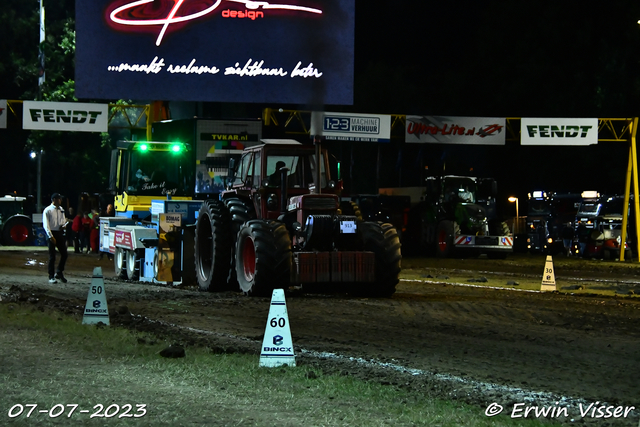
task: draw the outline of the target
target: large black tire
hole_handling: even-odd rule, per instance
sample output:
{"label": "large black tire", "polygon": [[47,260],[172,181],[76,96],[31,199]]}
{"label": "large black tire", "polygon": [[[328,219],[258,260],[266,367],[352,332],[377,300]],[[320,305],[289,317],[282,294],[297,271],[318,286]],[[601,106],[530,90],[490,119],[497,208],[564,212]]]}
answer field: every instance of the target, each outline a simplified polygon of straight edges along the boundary
{"label": "large black tire", "polygon": [[230,222],[229,213],[224,203],[218,200],[208,200],[203,202],[199,212],[196,227],[194,243],[195,247],[195,266],[197,282],[200,290],[205,291],[220,291],[228,289],[227,278],[229,274],[231,250],[232,245],[229,232]]}
{"label": "large black tire", "polygon": [[236,265],[235,244],[238,232],[244,224],[248,221],[256,218],[255,208],[250,200],[245,200],[235,197],[224,199],[224,203],[229,211],[230,217],[230,239],[231,243],[230,250],[230,262],[229,273],[227,279],[228,285],[230,289],[238,289],[239,283],[236,274]]}
{"label": "large black tire", "polygon": [[340,204],[340,208],[342,215],[349,216],[355,216],[358,220],[362,221],[363,217],[360,208],[356,202],[352,201],[341,201]]}
{"label": "large black tire", "polygon": [[397,231],[390,223],[372,222],[362,222],[359,226],[363,241],[363,250],[374,252],[375,256],[375,282],[371,283],[357,283],[354,288],[354,294],[376,297],[390,297],[395,293],[396,287],[399,281],[399,274],[401,270],[401,245]]}
{"label": "large black tire", "polygon": [[265,220],[250,220],[238,232],[236,248],[236,272],[239,285],[244,294],[255,296],[270,296],[274,288],[281,288],[285,289],[289,287],[292,258],[291,240],[285,225],[277,221]]}
{"label": "large black tire", "polygon": [[34,239],[32,221],[26,216],[19,215],[9,218],[4,225],[2,233],[2,243],[7,246],[23,246],[32,244]]}
{"label": "large black tire", "polygon": [[127,277],[126,258],[126,250],[116,246],[115,250],[114,261],[115,273],[118,279],[126,280],[128,276]]}
{"label": "large black tire", "polygon": [[436,253],[438,257],[443,258],[448,258],[453,256],[454,252],[454,244],[453,240],[454,236],[454,226],[453,222],[448,220],[444,220],[439,223],[436,232]]}

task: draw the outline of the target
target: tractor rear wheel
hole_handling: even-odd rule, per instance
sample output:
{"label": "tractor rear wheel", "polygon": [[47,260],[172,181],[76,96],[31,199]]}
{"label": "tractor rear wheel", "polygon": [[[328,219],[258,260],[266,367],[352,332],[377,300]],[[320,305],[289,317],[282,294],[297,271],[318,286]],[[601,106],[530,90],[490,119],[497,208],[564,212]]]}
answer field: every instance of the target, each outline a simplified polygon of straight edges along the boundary
{"label": "tractor rear wheel", "polygon": [[229,234],[230,219],[228,210],[222,201],[214,200],[206,200],[202,205],[199,211],[195,234],[195,269],[199,289],[203,291],[219,291],[227,289],[227,278],[229,274],[231,249],[231,242]]}
{"label": "tractor rear wheel", "polygon": [[236,250],[236,273],[240,288],[245,294],[255,296],[269,296],[274,289],[279,288],[285,289],[289,286],[291,265],[292,260],[291,241],[289,234],[284,224],[276,221],[266,220],[250,220],[238,231]]}
{"label": "tractor rear wheel", "polygon": [[437,256],[443,258],[447,258],[452,256],[454,252],[454,245],[453,241],[454,233],[454,225],[452,221],[446,220],[439,223],[436,232],[436,245],[437,243],[436,252]]}
{"label": "tractor rear wheel", "polygon": [[355,293],[358,294],[376,297],[390,297],[395,293],[396,287],[399,281],[399,275],[401,268],[401,245],[397,231],[390,223],[372,222],[362,222],[360,226],[364,250],[374,252],[375,256],[375,282],[371,283],[359,283],[355,285]]}
{"label": "tractor rear wheel", "polygon": [[33,242],[33,233],[31,220],[25,216],[15,216],[8,219],[3,227],[2,240],[4,245],[9,246],[22,246],[30,244]]}

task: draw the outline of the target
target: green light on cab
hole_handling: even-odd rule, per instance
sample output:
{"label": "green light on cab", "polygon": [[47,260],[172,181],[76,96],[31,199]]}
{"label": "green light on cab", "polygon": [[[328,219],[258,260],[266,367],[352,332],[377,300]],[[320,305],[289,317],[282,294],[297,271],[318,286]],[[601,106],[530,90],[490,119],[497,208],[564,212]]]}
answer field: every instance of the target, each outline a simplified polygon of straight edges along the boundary
{"label": "green light on cab", "polygon": [[147,151],[149,148],[150,147],[146,144],[141,144],[137,146],[140,151]]}
{"label": "green light on cab", "polygon": [[172,152],[177,153],[181,151],[182,149],[181,145],[177,144],[175,144],[171,146],[171,151],[174,151]]}

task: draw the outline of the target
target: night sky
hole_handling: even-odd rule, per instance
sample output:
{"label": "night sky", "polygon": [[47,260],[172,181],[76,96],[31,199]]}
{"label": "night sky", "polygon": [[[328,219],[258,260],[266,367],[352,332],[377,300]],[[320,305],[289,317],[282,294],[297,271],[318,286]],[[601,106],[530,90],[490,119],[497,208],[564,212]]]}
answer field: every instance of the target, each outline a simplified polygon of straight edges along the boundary
{"label": "night sky", "polygon": [[[355,79],[354,106],[310,105],[229,105],[212,103],[203,107],[204,112],[229,116],[228,112],[252,116],[264,107],[296,109],[323,108],[328,111],[346,111],[370,113],[494,117],[632,117],[640,114],[640,7],[640,2],[624,0],[612,2],[594,1],[454,1],[442,2],[401,0],[385,3],[356,0]],[[516,195],[522,199],[532,190],[580,191],[590,189],[613,193],[623,191],[628,149],[625,143],[609,143],[588,147],[521,147],[514,142],[502,147],[424,145],[413,148],[393,141],[385,150],[384,178],[407,185],[412,172],[400,173],[400,169],[428,165],[431,172],[446,166],[447,173],[464,173],[473,168],[473,174],[498,178],[501,197]],[[34,166],[24,151],[24,133],[0,131],[0,140],[15,161],[4,160],[0,178],[0,191],[35,192]],[[48,186],[62,186],[50,172],[57,159],[49,159],[45,166],[44,193],[67,190]],[[359,149],[368,160],[372,150],[364,146]],[[101,192],[100,184],[87,191]],[[20,166],[14,171],[7,163]],[[107,170],[109,158],[104,160]]]}

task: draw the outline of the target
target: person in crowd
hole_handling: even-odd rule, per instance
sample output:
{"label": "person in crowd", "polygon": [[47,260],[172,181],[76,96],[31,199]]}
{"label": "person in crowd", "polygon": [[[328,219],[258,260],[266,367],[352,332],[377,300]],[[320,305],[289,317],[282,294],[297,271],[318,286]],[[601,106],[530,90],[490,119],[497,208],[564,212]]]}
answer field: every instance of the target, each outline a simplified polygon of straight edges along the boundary
{"label": "person in crowd", "polygon": [[585,222],[580,221],[576,231],[577,236],[578,240],[579,250],[579,254],[581,257],[585,257],[587,244],[589,239],[589,230],[584,223]]}
{"label": "person in crowd", "polygon": [[82,230],[80,234],[81,244],[80,242],[81,252],[84,252],[84,248],[87,248],[86,253],[89,253],[90,249],[90,237],[92,222],[88,212],[83,212],[83,216],[81,222],[82,226]]}
{"label": "person in crowd", "polygon": [[[63,273],[68,255],[64,234],[64,230],[67,224],[67,219],[65,215],[64,210],[61,206],[62,196],[58,193],[53,193],[51,197],[52,203],[43,210],[43,227],[48,239],[48,244],[49,258],[48,269],[49,283],[57,283],[57,278],[64,283],[68,282]],[[60,254],[60,260],[56,270],[55,266],[56,258],[56,248]]]}
{"label": "person in crowd", "polygon": [[566,257],[567,256],[571,256],[571,251],[575,234],[572,224],[570,222],[566,224],[561,233],[561,235],[563,242]]}
{"label": "person in crowd", "polygon": [[66,244],[68,248],[74,246],[74,232],[72,228],[73,221],[75,217],[75,212],[73,207],[69,207],[66,217],[67,224],[65,228],[65,236]]}
{"label": "person in crowd", "polygon": [[90,240],[90,244],[91,252],[98,255],[99,249],[99,240],[100,220],[100,216],[97,210],[93,210],[93,214],[91,220],[91,228],[89,240]]}
{"label": "person in crowd", "polygon": [[74,253],[81,253],[83,248],[82,243],[81,237],[82,229],[82,224],[83,212],[80,210],[73,220],[72,225],[72,231],[74,239]]}

